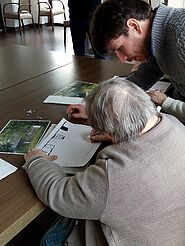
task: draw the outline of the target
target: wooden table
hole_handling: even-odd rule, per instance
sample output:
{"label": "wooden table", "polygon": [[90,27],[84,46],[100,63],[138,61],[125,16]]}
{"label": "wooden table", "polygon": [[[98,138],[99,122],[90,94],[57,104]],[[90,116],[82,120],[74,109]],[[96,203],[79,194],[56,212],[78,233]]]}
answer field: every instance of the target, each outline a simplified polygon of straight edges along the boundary
{"label": "wooden table", "polygon": [[11,46],[0,47],[0,90],[5,89],[12,86],[43,74],[58,68],[69,63],[73,61],[73,56],[68,56],[63,55],[59,52],[50,51],[42,49],[35,48],[27,46],[15,45],[9,45]]}
{"label": "wooden table", "polygon": [[[1,116],[0,127],[3,127],[8,120],[13,119],[50,119],[54,123],[58,123],[61,118],[65,116],[66,106],[62,105],[44,104],[43,101],[49,94],[51,94],[76,80],[80,80],[98,83],[115,75],[121,75],[128,74],[133,66],[124,64],[126,65],[115,62],[98,60],[84,57],[85,58],[74,58],[73,62],[65,66],[59,68],[37,77],[31,79],[24,82],[0,91],[1,105]],[[23,156],[17,155],[8,155],[0,154],[0,157],[8,161],[18,167],[17,171],[4,179],[0,181],[0,245],[3,245],[10,240],[45,209],[44,205],[38,200],[28,179],[21,167],[24,163]],[[26,112],[31,109],[33,113],[29,115]],[[79,123],[83,123],[83,121],[75,121]]]}

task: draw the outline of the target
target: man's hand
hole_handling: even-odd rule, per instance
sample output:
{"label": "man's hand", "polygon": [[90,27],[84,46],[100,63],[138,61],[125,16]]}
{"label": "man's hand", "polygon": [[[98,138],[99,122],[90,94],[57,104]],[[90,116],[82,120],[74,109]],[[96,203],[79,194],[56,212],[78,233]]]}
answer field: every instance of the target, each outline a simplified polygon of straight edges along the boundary
{"label": "man's hand", "polygon": [[57,159],[57,155],[51,155],[49,156],[42,151],[43,150],[38,149],[34,149],[30,151],[24,156],[24,158],[26,162],[34,158],[38,157],[42,157],[48,160],[53,161]]}
{"label": "man's hand", "polygon": [[162,106],[162,104],[165,100],[167,97],[163,92],[159,91],[150,91],[146,93],[152,98],[150,99],[158,106]]}
{"label": "man's hand", "polygon": [[77,118],[88,119],[85,108],[85,105],[77,104],[73,104],[75,105],[69,105],[66,112],[68,114],[68,118]]}

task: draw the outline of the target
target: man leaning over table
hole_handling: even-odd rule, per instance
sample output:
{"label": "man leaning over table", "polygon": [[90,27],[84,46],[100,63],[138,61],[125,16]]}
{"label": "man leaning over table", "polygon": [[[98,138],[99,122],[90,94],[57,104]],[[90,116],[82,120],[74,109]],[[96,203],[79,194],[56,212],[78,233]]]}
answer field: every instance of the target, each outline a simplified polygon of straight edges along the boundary
{"label": "man leaning over table", "polygon": [[185,101],[185,24],[185,8],[173,8],[160,4],[156,9],[152,10],[150,5],[143,1],[139,0],[107,0],[97,7],[94,13],[91,25],[91,34],[93,45],[97,52],[101,54],[112,52],[117,56],[121,63],[128,61],[141,61],[142,63],[136,71],[132,72],[128,79],[144,89],[147,90],[158,80],[165,74],[169,76],[172,84],[176,88],[173,94],[173,98]]}
{"label": "man leaning over table", "polygon": [[[94,130],[101,136],[101,140],[107,140],[111,143],[99,152],[95,164],[88,167],[85,171],[77,173],[73,176],[66,176],[62,168],[50,160],[53,156],[49,157],[39,150],[33,150],[25,156],[25,170],[40,200],[61,216],[80,220],[79,224],[75,226],[68,240],[69,245],[86,245],[90,246],[105,245],[115,246],[148,245],[165,246],[173,245],[177,246],[185,245],[185,148],[185,128],[175,117],[157,112],[155,107],[150,98],[141,88],[126,80],[116,77],[99,84],[97,88],[90,93],[85,100],[85,106],[82,117],[88,117],[90,123]],[[84,222],[83,233],[76,233]],[[72,118],[75,108],[69,108]],[[44,244],[48,245],[60,245],[58,244]],[[64,232],[59,230],[59,234]]]}

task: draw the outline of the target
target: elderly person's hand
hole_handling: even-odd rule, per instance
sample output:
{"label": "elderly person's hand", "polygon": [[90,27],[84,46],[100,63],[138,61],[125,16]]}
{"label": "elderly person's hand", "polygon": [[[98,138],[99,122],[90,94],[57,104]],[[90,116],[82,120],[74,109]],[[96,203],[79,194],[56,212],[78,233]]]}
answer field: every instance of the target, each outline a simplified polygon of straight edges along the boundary
{"label": "elderly person's hand", "polygon": [[90,136],[91,143],[92,142],[105,142],[114,143],[114,139],[109,135],[111,134],[102,134],[93,129],[92,130]]}
{"label": "elderly person's hand", "polygon": [[162,104],[165,100],[167,98],[166,94],[162,93],[164,92],[158,91],[148,91],[147,93],[151,98],[152,101],[158,106],[162,106]]}
{"label": "elderly person's hand", "polygon": [[49,156],[42,151],[43,150],[38,149],[34,149],[30,151],[24,156],[24,158],[26,162],[38,157],[42,157],[48,160],[53,161],[57,159],[57,155],[51,155]]}
{"label": "elderly person's hand", "polygon": [[66,112],[68,116],[68,118],[77,118],[88,119],[85,108],[85,105],[77,104],[73,104],[75,105],[69,105]]}

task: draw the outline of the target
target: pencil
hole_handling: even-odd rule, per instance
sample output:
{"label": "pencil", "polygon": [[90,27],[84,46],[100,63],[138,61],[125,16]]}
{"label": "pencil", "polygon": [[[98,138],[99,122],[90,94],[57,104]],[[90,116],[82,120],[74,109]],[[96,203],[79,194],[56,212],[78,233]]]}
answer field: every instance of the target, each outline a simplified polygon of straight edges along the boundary
{"label": "pencil", "polygon": [[93,137],[100,134],[100,132],[95,132],[95,133],[90,136]]}

